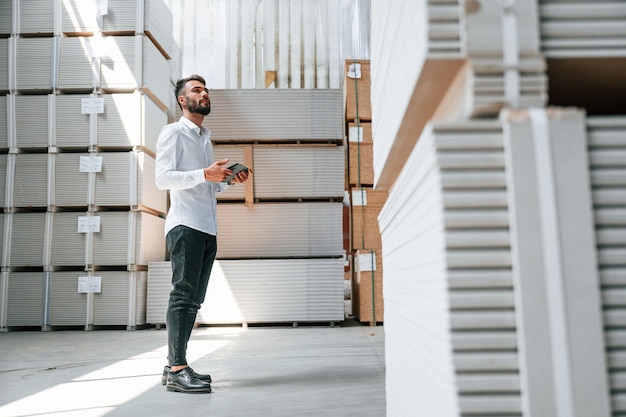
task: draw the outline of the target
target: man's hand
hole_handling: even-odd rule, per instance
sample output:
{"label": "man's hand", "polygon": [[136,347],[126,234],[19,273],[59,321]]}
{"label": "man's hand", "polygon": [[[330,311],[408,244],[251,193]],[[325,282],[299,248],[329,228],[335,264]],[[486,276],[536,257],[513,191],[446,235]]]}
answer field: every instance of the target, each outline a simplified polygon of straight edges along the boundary
{"label": "man's hand", "polygon": [[208,167],[204,169],[204,176],[206,181],[219,182],[223,181],[226,177],[233,172],[226,167],[225,166],[229,160],[225,159],[223,160],[217,161]]}
{"label": "man's hand", "polygon": [[248,170],[241,171],[238,173],[236,175],[231,181],[231,183],[243,183],[249,178],[249,174],[253,172],[252,171],[248,166]]}

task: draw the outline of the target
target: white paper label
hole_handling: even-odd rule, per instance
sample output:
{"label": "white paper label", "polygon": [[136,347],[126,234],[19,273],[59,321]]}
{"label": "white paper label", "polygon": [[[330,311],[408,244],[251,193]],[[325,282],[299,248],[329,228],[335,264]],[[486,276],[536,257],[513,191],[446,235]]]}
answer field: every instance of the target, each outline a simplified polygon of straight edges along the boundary
{"label": "white paper label", "polygon": [[102,156],[88,155],[90,156],[80,155],[80,161],[79,172],[102,172],[102,160],[103,160]]}
{"label": "white paper label", "polygon": [[349,127],[349,141],[352,142],[363,142],[363,128],[361,127]]}
{"label": "white paper label", "polygon": [[106,15],[108,12],[108,0],[96,0],[97,10],[97,15],[99,16]]}
{"label": "white paper label", "polygon": [[375,253],[371,252],[373,253],[361,254],[359,256],[359,267],[361,272],[366,271],[375,271],[376,269],[376,262]]}
{"label": "white paper label", "polygon": [[352,193],[352,205],[355,206],[367,206],[367,193],[365,189],[361,189],[357,190],[353,190]]}
{"label": "white paper label", "polygon": [[82,276],[78,278],[78,293],[101,293],[101,277],[96,277]]}
{"label": "white paper label", "polygon": [[93,232],[95,233],[100,232],[100,216],[80,216],[78,219],[78,233],[84,233]]}
{"label": "white paper label", "polygon": [[348,68],[347,75],[349,78],[353,78],[360,79],[361,77],[361,64],[359,63],[351,63]]}
{"label": "white paper label", "polygon": [[95,114],[104,113],[104,98],[92,97],[88,98],[81,98],[81,114]]}

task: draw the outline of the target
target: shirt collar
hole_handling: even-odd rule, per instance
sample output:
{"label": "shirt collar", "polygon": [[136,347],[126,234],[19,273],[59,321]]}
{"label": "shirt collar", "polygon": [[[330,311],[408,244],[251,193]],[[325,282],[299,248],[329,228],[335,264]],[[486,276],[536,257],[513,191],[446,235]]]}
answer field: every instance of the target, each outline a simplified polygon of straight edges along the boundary
{"label": "shirt collar", "polygon": [[184,116],[181,116],[180,121],[182,123],[187,127],[192,130],[196,132],[198,134],[204,137],[204,133],[208,130],[204,127],[199,127],[194,123],[190,120]]}

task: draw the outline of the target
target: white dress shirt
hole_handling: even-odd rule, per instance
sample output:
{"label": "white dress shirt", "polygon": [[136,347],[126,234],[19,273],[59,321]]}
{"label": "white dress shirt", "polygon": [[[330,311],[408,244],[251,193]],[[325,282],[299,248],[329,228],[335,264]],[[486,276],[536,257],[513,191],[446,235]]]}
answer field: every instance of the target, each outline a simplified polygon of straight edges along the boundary
{"label": "white dress shirt", "polygon": [[227,188],[227,184],[206,181],[204,175],[204,169],[214,163],[214,156],[209,130],[203,127],[199,127],[183,116],[179,121],[167,125],[162,128],[157,141],[155,180],[157,187],[162,190],[170,189],[170,206],[165,223],[165,236],[173,228],[178,225],[184,225],[199,231],[217,236],[216,199],[217,194]]}

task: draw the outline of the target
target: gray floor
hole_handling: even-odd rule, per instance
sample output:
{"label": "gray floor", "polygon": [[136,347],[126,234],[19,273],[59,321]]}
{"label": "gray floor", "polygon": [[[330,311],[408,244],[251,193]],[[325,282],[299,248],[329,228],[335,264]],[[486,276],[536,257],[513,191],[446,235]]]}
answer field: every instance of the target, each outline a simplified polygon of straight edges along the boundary
{"label": "gray floor", "polygon": [[280,417],[284,416],[381,417],[385,415],[383,328],[347,324],[340,327],[203,327],[195,330],[190,343],[188,359],[195,370],[212,373],[214,393],[208,394],[186,394],[166,392],[159,380],[167,349],[166,331],[153,329],[130,331],[99,330],[95,331],[9,332],[0,334],[0,416],[55,416],[88,417],[105,416],[249,416]]}

